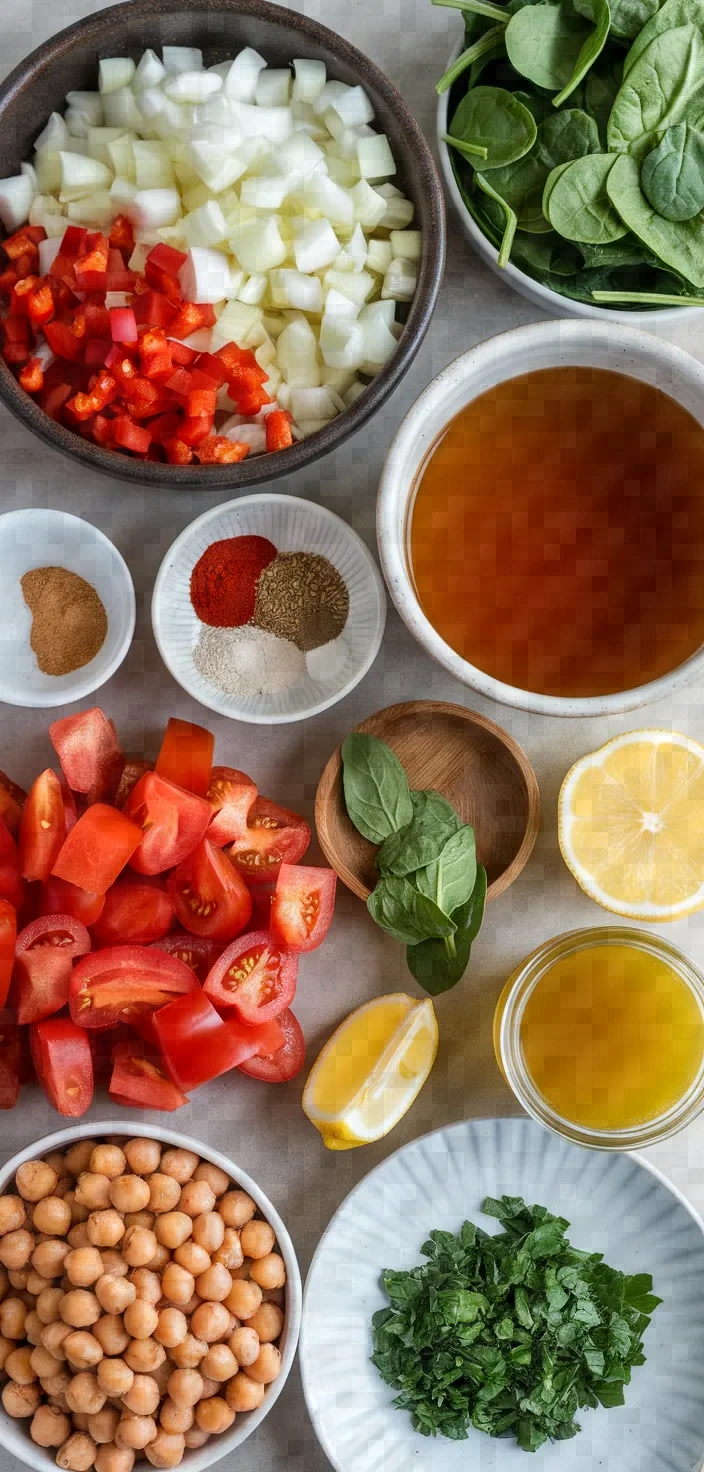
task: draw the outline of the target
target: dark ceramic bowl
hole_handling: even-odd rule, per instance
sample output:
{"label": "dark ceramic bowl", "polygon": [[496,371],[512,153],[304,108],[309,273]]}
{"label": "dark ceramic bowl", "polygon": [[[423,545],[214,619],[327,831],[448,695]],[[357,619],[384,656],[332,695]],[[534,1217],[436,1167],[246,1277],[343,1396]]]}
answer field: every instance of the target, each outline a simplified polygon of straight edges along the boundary
{"label": "dark ceramic bowl", "polygon": [[387,134],[398,165],[397,185],[415,202],[415,223],[423,235],[423,251],[417,288],[397,348],[383,369],[352,406],[322,430],[282,452],[258,456],[234,466],[178,467],[142,461],[98,447],[50,419],[19,385],[0,356],[0,397],[17,417],[51,447],[102,472],[139,484],[216,489],[242,488],[292,472],[331,451],[364,425],[388,398],[410,366],[428,327],[442,279],[445,248],[445,222],[442,190],[429,147],[396,88],[366,56],[325,26],[264,0],[133,0],[90,16],[54,36],[22,62],[0,87],[0,178],[18,174],[21,162],[31,157],[33,142],[52,110],[63,111],[68,90],[97,88],[97,60],[127,53],[137,60],[147,46],[159,50],[163,44],[194,45],[203,49],[207,66],[224,60],[246,45],[256,48],[272,65],[285,65],[295,57],[323,59],[332,78],[365,87],[374,106],[378,128]]}

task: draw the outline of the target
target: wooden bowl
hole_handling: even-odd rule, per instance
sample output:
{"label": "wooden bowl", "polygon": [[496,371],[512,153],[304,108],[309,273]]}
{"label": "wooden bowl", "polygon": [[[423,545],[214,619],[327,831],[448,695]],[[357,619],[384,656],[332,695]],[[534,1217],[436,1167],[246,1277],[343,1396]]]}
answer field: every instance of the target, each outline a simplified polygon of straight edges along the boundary
{"label": "wooden bowl", "polygon": [[[462,706],[445,702],[414,701],[382,709],[354,729],[380,737],[394,750],[404,766],[412,789],[432,788],[440,792],[475,830],[478,858],[488,871],[488,900],[500,896],[520,874],[533,849],[539,828],[540,800],[536,774],[521,747],[500,726]],[[365,901],[379,878],[374,863],[377,848],[356,831],[346,812],[343,793],[341,748],[337,747],[324,770],[317,790],[315,816],[318,838],[326,858],[346,885]]]}

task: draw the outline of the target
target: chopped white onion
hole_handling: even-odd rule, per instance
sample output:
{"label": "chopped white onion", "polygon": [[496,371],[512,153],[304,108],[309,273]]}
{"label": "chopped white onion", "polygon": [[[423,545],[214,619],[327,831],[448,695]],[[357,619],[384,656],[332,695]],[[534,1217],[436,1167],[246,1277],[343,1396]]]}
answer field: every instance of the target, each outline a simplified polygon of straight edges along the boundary
{"label": "chopped white onion", "polygon": [[238,293],[238,300],[244,303],[252,305],[259,305],[265,298],[268,287],[268,276],[264,273],[254,273],[245,280]]}
{"label": "chopped white onion", "polygon": [[220,433],[234,442],[249,444],[251,455],[263,454],[266,450],[266,431],[264,425],[242,421],[241,416],[233,416],[232,420],[228,420],[221,428]]}
{"label": "chopped white onion", "polygon": [[316,314],[322,312],[323,302],[323,294],[322,283],[317,276],[304,274],[290,269],[273,269],[269,276],[269,287],[271,303],[274,307],[295,309]]}
{"label": "chopped white onion", "polygon": [[344,94],[338,96],[337,101],[331,105],[348,128],[357,128],[373,122],[375,114],[370,100],[362,85],[349,88]]}
{"label": "chopped white onion", "polygon": [[322,320],[319,345],[325,363],[329,366],[357,371],[364,360],[364,334],[362,326],[356,321],[325,315]]}
{"label": "chopped white onion", "polygon": [[166,68],[152,49],[146,49],[136,69],[133,85],[137,91],[142,91],[159,86],[167,75]]}
{"label": "chopped white onion", "polygon": [[402,229],[392,231],[390,235],[390,244],[393,258],[404,258],[411,261],[420,262],[422,253],[422,233],[417,230]]}
{"label": "chopped white onion", "polygon": [[61,194],[74,200],[91,193],[96,189],[108,189],[113,181],[112,170],[105,164],[96,159],[77,153],[60,151],[59,156],[62,174],[61,181]]}
{"label": "chopped white onion", "polygon": [[321,165],[325,159],[324,152],[312,138],[303,130],[295,130],[290,137],[277,152],[276,159],[280,172],[286,174],[306,176]]}
{"label": "chopped white onion", "polygon": [[246,47],[237,55],[224,79],[224,90],[227,96],[242,102],[252,102],[255,96],[258,79],[261,71],[265,68],[267,64],[264,58],[252,48]]}
{"label": "chopped white onion", "polygon": [[99,63],[99,85],[100,93],[104,95],[130,86],[135,76],[136,68],[134,61],[128,57],[101,59]]}
{"label": "chopped white onion", "polygon": [[181,201],[178,192],[175,188],[140,190],[135,196],[127,210],[128,217],[133,224],[144,229],[157,229],[163,226],[174,224],[181,216]]}
{"label": "chopped white onion", "polygon": [[163,63],[166,70],[169,74],[176,74],[182,72],[202,70],[203,64],[202,50],[195,48],[172,46],[163,46],[162,51]]}
{"label": "chopped white onion", "polygon": [[48,237],[39,243],[39,262],[40,274],[43,276],[47,274],[61,248],[61,238],[55,238]]}
{"label": "chopped white onion", "polygon": [[104,121],[107,126],[120,127],[127,131],[137,133],[143,129],[144,123],[140,110],[131,87],[126,87],[121,89],[107,93],[103,98],[104,108]]}
{"label": "chopped white onion", "polygon": [[[81,116],[86,122],[86,126],[99,126],[104,122],[103,107],[103,100],[99,92],[81,91],[72,91],[67,94],[66,100],[69,111]],[[67,118],[67,125],[71,131]]]}
{"label": "chopped white onion", "polygon": [[185,216],[181,222],[182,229],[186,240],[193,246],[208,247],[216,245],[224,241],[228,235],[228,227],[220,207],[215,200],[210,200]]}
{"label": "chopped white onion", "polygon": [[300,222],[294,237],[293,248],[297,269],[305,274],[309,274],[330,265],[336,258],[340,249],[340,243],[328,219],[319,219]]}
{"label": "chopped white onion", "polygon": [[68,147],[69,132],[64,119],[58,113],[53,112],[44,128],[35,141],[34,146],[35,150],[46,148],[57,152]]}
{"label": "chopped white onion", "polygon": [[371,239],[368,243],[366,263],[369,270],[383,275],[391,264],[392,256],[392,250],[390,240],[383,240]]}
{"label": "chopped white onion", "polygon": [[275,107],[288,106],[291,93],[291,73],[289,69],[267,68],[260,70],[255,91],[254,100],[257,105],[267,107]]}
{"label": "chopped white onion", "polygon": [[363,179],[372,180],[385,179],[397,173],[396,164],[387,137],[383,134],[373,134],[369,136],[359,138],[357,142],[357,156],[360,174]]}
{"label": "chopped white onion", "polygon": [[326,84],[326,67],[324,62],[316,60],[304,59],[294,59],[293,64],[295,77],[293,87],[293,98],[298,102],[310,104],[315,102],[320,96]]}
{"label": "chopped white onion", "polygon": [[186,261],[179,271],[179,280],[184,299],[188,301],[213,304],[236,297],[242,283],[242,273],[234,270],[228,257],[222,252],[194,244],[190,249]]}
{"label": "chopped white onion", "polygon": [[408,301],[412,300],[417,284],[417,266],[414,260],[410,260],[403,257],[396,257],[392,261],[384,277],[382,289],[382,299],[391,299],[395,301]]}
{"label": "chopped white onion", "polygon": [[190,103],[196,105],[205,103],[222,89],[223,82],[220,76],[212,72],[201,71],[182,71],[166,79],[163,90],[166,96],[173,101]]}
{"label": "chopped white onion", "polygon": [[282,264],[287,257],[287,250],[274,217],[260,218],[242,222],[231,230],[230,239],[233,251],[241,267],[247,272],[268,271]]}

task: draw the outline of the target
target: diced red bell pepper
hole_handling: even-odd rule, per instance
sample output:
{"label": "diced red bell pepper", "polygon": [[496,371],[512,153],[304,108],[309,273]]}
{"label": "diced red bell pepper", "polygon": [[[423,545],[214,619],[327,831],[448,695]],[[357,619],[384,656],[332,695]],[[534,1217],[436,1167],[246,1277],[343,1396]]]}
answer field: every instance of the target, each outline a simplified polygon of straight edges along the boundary
{"label": "diced red bell pepper", "polygon": [[107,271],[109,248],[109,238],[100,232],[87,232],[84,251],[77,257],[75,264],[76,280],[83,290],[97,289],[88,285],[88,280],[95,275],[104,276]]}
{"label": "diced red bell pepper", "polygon": [[169,324],[169,335],[178,338],[186,338],[201,328],[214,325],[216,319],[212,307],[203,304],[183,303],[177,314]]}
{"label": "diced red bell pepper", "polygon": [[114,345],[111,338],[96,338],[89,337],[86,343],[84,358],[86,366],[103,366]]}
{"label": "diced red bell pepper", "polygon": [[149,1049],[142,1040],[134,1040],[118,1044],[113,1051],[113,1068],[109,1086],[110,1097],[115,1101],[130,1106],[168,1111],[172,1111],[189,1102],[188,1098],[168,1076],[158,1052]]}
{"label": "diced red bell pepper", "polygon": [[74,792],[86,793],[88,801],[111,801],[117,788],[124,763],[124,758],[114,726],[98,706],[58,720],[49,725],[49,738],[56,751],[69,787]]}
{"label": "diced red bell pepper", "polygon": [[179,433],[180,440],[193,449],[212,434],[213,415],[204,415],[194,419],[185,416]]}
{"label": "diced red bell pepper", "polygon": [[98,271],[86,270],[79,274],[78,267],[79,263],[76,263],[76,278],[77,290],[81,292],[104,293],[108,291],[108,271]]}
{"label": "diced red bell pepper", "polygon": [[262,388],[257,386],[243,390],[234,385],[229,385],[229,392],[238,412],[244,416],[255,416],[267,404],[272,402],[271,398]]}
{"label": "diced red bell pepper", "polygon": [[20,385],[27,393],[34,394],[41,392],[44,386],[44,374],[41,361],[37,358],[31,358],[20,371],[19,378]]}
{"label": "diced red bell pepper", "polygon": [[41,277],[31,274],[18,280],[11,293],[10,306],[10,314],[19,317],[29,317],[29,298],[37,286],[41,284]]}
{"label": "diced red bell pepper", "polygon": [[108,371],[99,374],[91,390],[91,396],[98,412],[114,401],[117,396],[117,385],[115,379]]}
{"label": "diced red bell pepper", "polygon": [[112,448],[114,445],[114,419],[109,419],[103,415],[97,414],[93,422],[93,438],[96,443],[103,448]]}
{"label": "diced red bell pepper", "polygon": [[165,382],[164,386],[167,391],[178,398],[185,404],[192,387],[192,377],[191,373],[187,371],[185,367],[178,367]]}
{"label": "diced red bell pepper", "polygon": [[[0,292],[11,296],[13,288],[19,279],[19,274],[14,267],[8,266],[5,270],[0,273]],[[194,354],[194,357],[198,355]]]}
{"label": "diced red bell pepper", "polygon": [[[45,325],[44,334],[51,349],[57,356],[76,363],[82,359],[84,348],[83,337],[79,335],[65,322],[55,320]],[[85,337],[85,320],[84,323],[84,333]]]}
{"label": "diced red bell pepper", "polygon": [[112,222],[109,239],[109,243],[112,248],[131,252],[134,247],[134,237],[132,225],[125,215],[118,215]]}
{"label": "diced red bell pepper", "polygon": [[110,330],[113,341],[120,344],[129,343],[136,343],[138,339],[137,323],[132,308],[125,307],[123,308],[109,308],[109,314]]}
{"label": "diced red bell pepper", "polygon": [[293,440],[291,429],[291,417],[285,410],[275,410],[266,417],[266,448],[268,452],[275,452],[291,447]]}
{"label": "diced red bell pepper", "polygon": [[228,374],[227,367],[221,358],[214,354],[208,353],[201,353],[198,357],[196,371],[211,380],[219,387],[226,381]]}
{"label": "diced red bell pepper", "polygon": [[64,233],[61,243],[61,253],[73,260],[85,253],[88,234],[87,228],[70,224]]}
{"label": "diced red bell pepper", "polygon": [[38,243],[47,236],[45,230],[38,240],[33,238],[32,232],[41,227],[31,227],[25,226],[2,242],[2,248],[9,259],[15,261],[19,259],[24,253],[38,257]]}
{"label": "diced red bell pepper", "polygon": [[174,465],[186,465],[192,462],[194,458],[193,450],[182,440],[177,437],[164,439],[163,446],[165,450],[168,463]]}
{"label": "diced red bell pepper", "polygon": [[213,388],[194,388],[188,394],[186,404],[186,413],[188,417],[193,419],[205,416],[215,417],[217,398],[217,390]]}
{"label": "diced red bell pepper", "polygon": [[146,264],[167,273],[175,278],[188,258],[186,254],[165,243],[160,243],[153,247],[148,255]]}
{"label": "diced red bell pepper", "polygon": [[[136,319],[138,324],[164,328],[168,327],[171,334],[172,324],[176,310],[174,306],[165,296],[149,287],[145,292],[136,295],[133,304]],[[180,335],[187,336],[188,332]]]}
{"label": "diced red bell pepper", "polygon": [[83,309],[86,325],[86,337],[91,338],[110,338],[110,314],[103,301],[89,298],[83,303]]}
{"label": "diced red bell pepper", "polygon": [[150,427],[153,441],[163,446],[166,442],[176,436],[181,420],[180,414],[175,410],[169,410],[150,422]]}
{"label": "diced red bell pepper", "polygon": [[48,282],[42,281],[30,294],[28,304],[28,313],[31,324],[36,329],[51,320],[55,313],[55,305],[51,288]]}
{"label": "diced red bell pepper", "polygon": [[137,419],[153,414],[159,414],[166,411],[166,406],[163,402],[163,397],[158,387],[147,379],[137,375],[125,390],[123,396],[126,400],[131,415]]}
{"label": "diced red bell pepper", "polygon": [[136,454],[147,454],[151,441],[151,434],[148,429],[137,424],[127,415],[121,415],[115,421],[114,437],[117,444],[122,448]]}
{"label": "diced red bell pepper", "polygon": [[136,276],[125,264],[120,250],[110,248],[108,256],[107,283],[106,291],[129,292],[133,290]]}
{"label": "diced red bell pepper", "polygon": [[244,384],[261,384],[267,379],[268,375],[259,365],[252,350],[239,348],[235,343],[227,343],[214,355],[225,364],[227,380],[240,381]]}
{"label": "diced red bell pepper", "polygon": [[71,386],[65,383],[60,383],[48,389],[42,401],[42,408],[49,417],[56,419],[60,416],[61,410],[71,395]]}
{"label": "diced red bell pepper", "polygon": [[196,452],[202,464],[232,464],[241,462],[249,453],[249,445],[237,441],[233,441],[224,436],[209,436],[197,444]]}
{"label": "diced red bell pepper", "polygon": [[105,365],[111,372],[123,394],[129,390],[132,385],[140,376],[138,369],[131,357],[123,352],[119,352],[116,347],[115,357],[112,361],[108,360]]}
{"label": "diced red bell pepper", "polygon": [[93,418],[97,411],[97,407],[91,394],[80,392],[67,401],[65,406],[70,415],[77,420],[79,424]]}
{"label": "diced red bell pepper", "polygon": [[56,876],[92,893],[104,894],[121,872],[143,839],[141,828],[122,813],[106,804],[94,803],[80,818],[67,836],[56,860],[52,871]]}
{"label": "diced red bell pepper", "polygon": [[177,341],[169,337],[168,340],[172,355],[174,365],[178,367],[191,367],[199,356],[195,349],[189,347],[185,344]]}
{"label": "diced red bell pepper", "polygon": [[157,267],[147,261],[145,268],[145,278],[151,288],[167,299],[175,310],[179,308],[182,300],[182,296],[178,280],[168,272]]}

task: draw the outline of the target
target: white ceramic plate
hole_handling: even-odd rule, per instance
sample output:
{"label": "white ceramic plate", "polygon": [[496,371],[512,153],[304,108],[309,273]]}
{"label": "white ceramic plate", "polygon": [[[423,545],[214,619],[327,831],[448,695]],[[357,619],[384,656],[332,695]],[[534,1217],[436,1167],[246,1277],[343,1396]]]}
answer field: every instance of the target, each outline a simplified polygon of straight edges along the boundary
{"label": "white ceramic plate", "polygon": [[[386,603],[383,581],[370,554],[358,534],[326,508],[292,496],[265,492],[241,498],[209,510],[185,529],[166,554],[155,583],[152,612],[155,637],[164,663],[181,686],[203,705],[233,719],[251,723],[274,724],[298,720],[320,713],[348,694],[368,672],[379,650],[385,625]],[[190,602],[190,579],[193,568],[207,547],[216,540],[251,533],[268,538],[280,551],[306,551],[326,556],[340,572],[350,592],[350,611],[343,635],[349,651],[347,661],[334,679],[319,682],[306,673],[294,687],[277,695],[260,695],[238,703],[205,680],[193,664],[193,653],[202,627]]]}
{"label": "white ceramic plate", "polygon": [[[533,1467],[555,1472],[699,1472],[704,1454],[704,1226],[684,1199],[649,1163],[634,1156],[583,1150],[547,1132],[529,1119],[504,1119],[460,1123],[412,1142],[376,1168],[349,1196],[333,1219],[316,1251],[305,1288],[300,1355],[306,1401],[317,1435],[336,1472],[492,1472],[526,1472]],[[492,1439],[472,1429],[466,1442],[424,1438],[412,1430],[409,1414],[393,1407],[394,1394],[370,1363],[372,1314],[387,1303],[379,1282],[383,1268],[409,1269],[423,1260],[418,1251],[432,1228],[457,1231],[467,1217],[494,1233],[500,1224],[480,1214],[482,1198],[507,1193],[544,1205],[571,1221],[570,1240],[580,1248],[604,1253],[607,1263],[630,1273],[650,1272],[661,1299],[645,1337],[646,1366],[635,1369],[624,1408],[588,1410],[581,1414],[582,1433],[570,1441],[544,1446],[531,1458],[511,1441]]]}
{"label": "white ceramic plate", "polygon": [[[59,510],[33,508],[8,512],[0,517],[0,701],[22,707],[45,708],[61,706],[85,697],[103,685],[118,669],[129,649],[135,627],[135,595],[131,576],[124,559],[109,539],[89,522]],[[23,597],[20,580],[26,572],[45,566],[60,566],[79,575],[93,585],[104,605],[108,620],[108,631],[102,648],[88,664],[64,676],[50,676],[41,672],[30,646],[32,617]]]}

